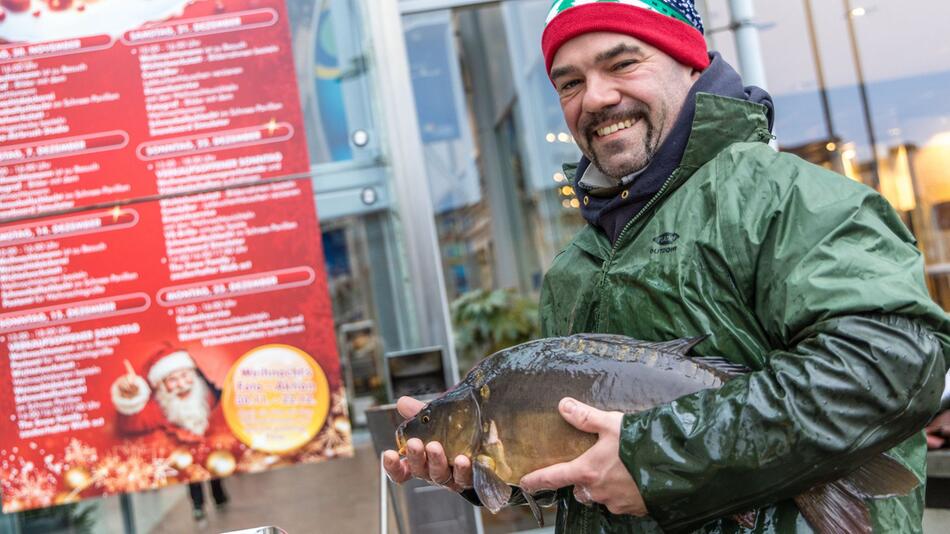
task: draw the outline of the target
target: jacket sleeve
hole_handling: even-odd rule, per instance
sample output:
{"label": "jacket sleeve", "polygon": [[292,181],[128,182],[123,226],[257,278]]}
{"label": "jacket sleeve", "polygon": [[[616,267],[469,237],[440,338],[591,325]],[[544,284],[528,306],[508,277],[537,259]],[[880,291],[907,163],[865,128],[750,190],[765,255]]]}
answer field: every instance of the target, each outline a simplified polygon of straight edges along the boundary
{"label": "jacket sleeve", "polygon": [[749,238],[759,250],[749,277],[755,282],[750,302],[774,350],[763,357],[763,368],[729,381],[720,389],[700,392],[645,412],[624,416],[619,454],[640,488],[651,516],[667,531],[695,527],[714,518],[787,499],[819,483],[834,480],[920,431],[938,407],[944,379],[948,317],[930,300],[924,283],[922,259],[909,233],[884,200],[869,190],[846,200],[804,193],[794,187]]}

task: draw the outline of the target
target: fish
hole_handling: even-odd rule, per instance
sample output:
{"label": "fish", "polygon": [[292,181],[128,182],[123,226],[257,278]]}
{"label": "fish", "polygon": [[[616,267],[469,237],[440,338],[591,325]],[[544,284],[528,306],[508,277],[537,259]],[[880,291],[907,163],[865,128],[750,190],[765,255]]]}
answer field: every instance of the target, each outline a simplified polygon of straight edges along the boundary
{"label": "fish", "polygon": [[[579,334],[536,340],[494,353],[475,365],[461,382],[424,406],[416,415],[404,421],[396,430],[395,441],[400,454],[405,455],[409,438],[440,442],[450,462],[460,454],[472,459],[474,489],[481,503],[493,513],[512,504],[528,504],[540,526],[544,526],[540,508],[554,503],[553,491],[529,495],[517,487],[522,476],[545,467],[575,459],[596,443],[598,436],[575,429],[561,417],[557,408],[560,399],[569,396],[603,411],[640,412],[703,390],[716,388],[751,370],[719,358],[689,356],[690,350],[708,336],[660,342],[642,341],[620,335],[602,334]],[[884,454],[873,458],[846,477],[810,489],[794,498],[796,505],[817,532],[872,532],[870,514],[864,499],[909,494],[919,483],[914,473]],[[729,516],[745,527],[755,518],[754,512]]]}

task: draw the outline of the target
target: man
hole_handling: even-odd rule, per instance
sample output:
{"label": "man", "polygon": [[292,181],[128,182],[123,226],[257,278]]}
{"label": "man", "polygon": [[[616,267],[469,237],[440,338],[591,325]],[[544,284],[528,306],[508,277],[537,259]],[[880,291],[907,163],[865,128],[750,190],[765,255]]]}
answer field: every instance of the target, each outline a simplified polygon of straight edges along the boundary
{"label": "man", "polygon": [[[559,488],[557,532],[812,532],[791,497],[847,474],[884,451],[915,473],[922,483],[911,494],[867,501],[875,531],[921,531],[925,442],[922,429],[937,407],[950,350],[950,325],[944,312],[927,297],[922,260],[913,238],[887,203],[871,189],[768,147],[773,105],[764,90],[743,87],[740,77],[716,54],[707,54],[700,18],[687,0],[557,0],[551,10],[541,46],[568,125],[584,155],[573,178],[588,225],[555,260],[544,281],[541,299],[542,334],[550,337],[582,332],[617,333],[653,342],[708,334],[694,353],[728,359],[752,369],[718,390],[704,391],[640,413],[603,412],[566,398],[558,406],[566,421],[601,438],[581,458],[524,476],[520,485],[529,492]],[[440,444],[409,441],[406,460],[388,451],[383,464],[396,482],[415,475],[460,492],[472,484],[470,459],[456,457],[450,470]],[[399,399],[400,413],[409,417],[422,406],[411,399]]]}
{"label": "man", "polygon": [[127,435],[161,434],[172,439],[170,443],[192,444],[201,443],[207,435],[212,435],[211,426],[227,433],[213,389],[199,372],[196,363],[189,353],[183,350],[164,347],[154,355],[147,364],[146,378],[137,375],[127,362],[126,373],[115,381],[111,389],[112,399],[118,413],[117,426],[120,432]]}

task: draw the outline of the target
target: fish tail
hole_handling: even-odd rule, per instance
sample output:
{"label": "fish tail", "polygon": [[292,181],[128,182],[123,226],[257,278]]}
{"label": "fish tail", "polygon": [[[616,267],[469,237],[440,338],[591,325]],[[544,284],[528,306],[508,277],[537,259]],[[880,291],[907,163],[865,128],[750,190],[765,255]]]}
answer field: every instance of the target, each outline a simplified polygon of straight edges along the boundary
{"label": "fish tail", "polygon": [[873,527],[866,499],[890,497],[898,495],[906,495],[919,484],[917,477],[898,462],[882,454],[866,463],[847,476],[834,482],[815,487],[798,496],[794,499],[800,510],[814,529],[820,533],[846,532],[851,533],[872,533]]}

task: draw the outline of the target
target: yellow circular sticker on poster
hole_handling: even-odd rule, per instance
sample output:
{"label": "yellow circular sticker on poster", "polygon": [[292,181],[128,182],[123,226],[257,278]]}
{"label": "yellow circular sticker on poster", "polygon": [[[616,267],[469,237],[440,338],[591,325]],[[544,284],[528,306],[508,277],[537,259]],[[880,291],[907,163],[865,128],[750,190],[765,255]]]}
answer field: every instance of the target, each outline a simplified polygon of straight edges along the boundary
{"label": "yellow circular sticker on poster", "polygon": [[254,450],[277,454],[290,452],[299,448],[311,441],[323,425],[330,409],[330,395],[328,381],[322,368],[304,351],[288,345],[272,344],[254,348],[239,359],[229,370],[223,389],[221,401],[226,421],[230,429],[239,440]]}

